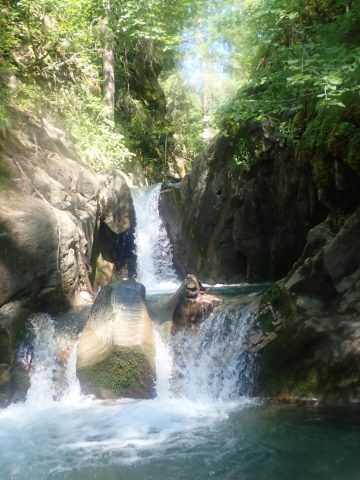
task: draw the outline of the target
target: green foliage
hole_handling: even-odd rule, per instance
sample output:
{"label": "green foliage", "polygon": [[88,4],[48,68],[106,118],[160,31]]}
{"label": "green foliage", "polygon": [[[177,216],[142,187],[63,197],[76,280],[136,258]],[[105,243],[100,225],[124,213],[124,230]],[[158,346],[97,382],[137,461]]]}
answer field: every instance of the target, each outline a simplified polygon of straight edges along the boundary
{"label": "green foliage", "polygon": [[108,169],[123,170],[130,170],[131,161],[134,156],[129,150],[126,145],[126,141],[120,126],[111,122],[106,118],[101,97],[90,93],[85,95],[81,87],[75,85],[70,87],[66,94],[56,99],[56,104],[58,109],[58,113],[64,128],[72,137],[82,157],[87,164],[96,170]]}
{"label": "green foliage", "polygon": [[[12,109],[25,109],[50,118],[61,125],[73,138],[79,151],[93,168],[100,169],[111,167],[124,169],[131,168],[131,160],[135,153],[152,165],[155,161],[163,167],[167,122],[159,118],[165,115],[165,110],[161,111],[161,89],[155,80],[160,72],[159,62],[164,60],[174,46],[179,29],[189,16],[191,2],[183,0],[172,1],[170,7],[164,0],[140,1],[67,0],[0,0],[0,128],[10,128]],[[103,103],[103,52],[110,44],[115,51],[117,117],[115,125],[107,120]],[[141,115],[139,111],[122,111],[124,93],[140,104]],[[152,122],[155,110],[160,110],[157,118]],[[150,74],[150,85],[145,85]]]}
{"label": "green foliage", "polygon": [[175,154],[178,159],[181,158],[189,164],[194,157],[200,152],[204,145],[201,139],[201,133],[203,129],[202,114],[202,108],[199,97],[193,91],[190,86],[186,85],[183,78],[179,73],[175,73],[167,78],[163,84],[164,90],[167,100],[167,111],[170,118],[170,122],[174,130]]}
{"label": "green foliage", "polygon": [[217,127],[214,121],[214,114],[216,110],[231,98],[239,87],[246,79],[246,70],[242,62],[240,42],[238,38],[244,36],[240,21],[242,9],[241,2],[235,2],[231,0],[201,0],[197,5],[191,23],[184,32],[179,57],[182,72],[186,82],[186,87],[192,89],[191,96],[194,100],[194,105],[199,105],[202,113],[201,126],[201,135],[204,140],[208,140],[217,132]]}
{"label": "green foliage", "polygon": [[[0,191],[3,190],[7,189],[13,186],[13,184],[8,166],[0,154]],[[2,235],[1,231],[0,230],[0,235]]]}
{"label": "green foliage", "polygon": [[130,148],[137,153],[149,175],[158,177],[166,172],[169,162],[175,157],[178,143],[176,137],[178,130],[174,116],[167,114],[166,100],[158,79],[164,65],[173,70],[175,52],[181,29],[191,17],[193,1],[179,0],[170,3],[163,0],[157,0],[136,2],[127,0],[123,2],[113,2],[109,22],[115,35],[117,93],[116,98],[116,118],[124,127]]}
{"label": "green foliage", "polygon": [[6,19],[1,30],[0,39],[4,51],[0,59],[0,81],[4,95],[0,102],[0,125],[4,128],[11,127],[11,108],[21,108],[32,111],[38,115],[54,117],[74,139],[79,150],[94,168],[101,169],[110,166],[120,166],[123,160],[128,160],[131,155],[124,145],[123,138],[115,128],[107,124],[103,111],[101,95],[101,58],[102,52],[94,23],[97,15],[102,13],[101,1],[77,0],[76,2],[43,0],[23,0],[15,2],[3,0],[1,10]]}
{"label": "green foliage", "polygon": [[269,118],[276,122],[285,134],[293,140],[297,138],[297,130],[291,127],[291,121],[297,113],[312,109],[318,112],[336,107],[341,108],[348,106],[346,99],[349,92],[359,102],[360,83],[360,49],[359,42],[360,4],[359,0],[350,1],[282,0],[256,0],[247,2],[243,14],[243,28],[246,33],[242,42],[244,63],[247,67],[250,81],[220,113],[218,119],[221,128],[233,136],[248,121]]}

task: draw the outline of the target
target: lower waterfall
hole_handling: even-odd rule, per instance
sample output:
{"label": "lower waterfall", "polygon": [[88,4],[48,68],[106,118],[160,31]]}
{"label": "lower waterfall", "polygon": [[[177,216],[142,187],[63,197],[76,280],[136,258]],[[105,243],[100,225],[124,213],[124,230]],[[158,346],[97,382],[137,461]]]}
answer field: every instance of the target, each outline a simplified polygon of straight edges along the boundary
{"label": "lower waterfall", "polygon": [[169,348],[164,343],[160,334],[156,333],[158,379],[157,390],[158,394],[156,400],[136,400],[126,399],[111,401],[96,400],[90,396],[81,395],[75,373],[76,343],[74,336],[59,331],[50,315],[40,314],[34,316],[31,322],[33,334],[32,352],[22,352],[25,358],[32,358],[31,385],[25,402],[16,403],[0,411],[0,462],[2,466],[2,479],[11,480],[38,480],[67,478],[66,473],[75,470],[93,468],[109,457],[115,465],[131,465],[145,459],[158,459],[182,449],[190,447],[195,439],[194,432],[209,428],[217,421],[227,417],[226,407],[206,402],[195,402],[190,399],[176,397],[170,393],[171,355]]}
{"label": "lower waterfall", "polygon": [[244,348],[246,341],[246,337],[254,320],[252,309],[245,308],[243,309],[232,306],[223,306],[220,311],[213,313],[200,327],[196,334],[190,334],[185,330],[178,332],[172,339],[173,348],[175,352],[174,359],[174,370],[172,388],[175,394],[196,401],[214,402],[219,401],[226,402],[237,401],[252,394],[254,379],[255,355],[247,353]]}
{"label": "lower waterfall", "polygon": [[246,352],[246,344],[254,317],[249,303],[240,305],[237,301],[226,303],[195,331],[177,332],[169,344],[163,341],[163,330],[156,331],[157,398],[150,400],[100,400],[81,394],[76,376],[76,328],[44,314],[34,315],[29,323],[33,333],[18,352],[18,361],[32,370],[30,385],[26,400],[20,401],[0,410],[0,450],[1,480],[170,480],[186,480],[193,477],[199,480],[276,480],[280,479],[353,480],[360,469],[358,457],[359,433],[355,428],[357,417],[353,410],[351,415],[331,416],[318,410],[305,410],[298,407],[282,407],[248,398],[253,386],[254,357]]}
{"label": "lower waterfall", "polygon": [[[92,476],[92,471],[110,464],[131,479],[128,468],[133,465],[145,465],[149,462],[161,462],[163,458],[178,459],[178,452],[190,452],[193,448],[202,449],[202,445],[207,445],[210,432],[228,418],[234,408],[238,410],[254,403],[245,396],[251,391],[251,377],[252,365],[241,347],[251,315],[245,311],[240,314],[226,308],[211,316],[197,332],[183,332],[169,337],[155,324],[156,368],[156,398],[152,400],[125,399],[105,401],[81,393],[76,373],[77,337],[75,325],[63,327],[60,320],[55,321],[49,314],[35,314],[29,323],[31,330],[30,338],[18,352],[18,362],[31,371],[30,386],[25,401],[15,403],[0,411],[0,460],[3,480],[25,480],[115,478],[101,474]],[[157,293],[173,290],[179,285],[172,263],[171,246],[160,218],[158,208],[160,184],[146,189],[132,191],[137,218],[136,241],[138,262],[137,280],[144,283],[150,292]],[[134,479],[170,479],[160,468],[152,477],[144,472]]]}

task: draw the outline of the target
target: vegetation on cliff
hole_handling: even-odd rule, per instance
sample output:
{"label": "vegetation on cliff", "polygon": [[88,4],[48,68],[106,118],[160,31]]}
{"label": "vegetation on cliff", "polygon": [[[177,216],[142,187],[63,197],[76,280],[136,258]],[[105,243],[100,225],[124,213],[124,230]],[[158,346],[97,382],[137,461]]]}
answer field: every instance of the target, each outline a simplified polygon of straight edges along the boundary
{"label": "vegetation on cliff", "polygon": [[178,33],[189,14],[190,2],[183,0],[169,3],[162,0],[148,2],[87,0],[66,1],[36,0],[24,0],[18,1],[0,0],[0,87],[1,91],[0,110],[0,126],[3,131],[11,127],[14,109],[23,109],[54,121],[72,137],[83,158],[94,168],[99,169],[112,167],[127,170],[135,154],[142,159],[145,167],[155,165],[160,172],[167,160],[172,130],[171,121],[167,118],[165,97],[158,80],[163,64],[170,64]]}
{"label": "vegetation on cliff", "polygon": [[241,39],[244,58],[243,66],[247,69],[248,81],[238,92],[233,101],[223,108],[218,116],[220,127],[235,145],[234,165],[247,168],[253,157],[246,133],[252,123],[269,119],[292,145],[296,145],[298,155],[311,159],[314,173],[320,187],[328,187],[333,182],[334,158],[343,155],[343,160],[357,172],[359,168],[358,152],[360,113],[358,108],[360,88],[360,39],[359,35],[360,15],[360,2],[356,0],[319,1],[297,0],[248,1],[243,11],[242,24],[245,33]]}

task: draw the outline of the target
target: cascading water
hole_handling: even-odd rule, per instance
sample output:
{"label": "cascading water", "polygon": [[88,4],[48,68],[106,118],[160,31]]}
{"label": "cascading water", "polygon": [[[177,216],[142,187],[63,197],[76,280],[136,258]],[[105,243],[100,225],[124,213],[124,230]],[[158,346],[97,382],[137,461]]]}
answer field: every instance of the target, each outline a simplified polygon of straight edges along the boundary
{"label": "cascading water", "polygon": [[[68,331],[54,322],[49,315],[37,315],[31,320],[34,336],[33,344],[31,385],[25,402],[12,405],[0,412],[0,460],[2,480],[25,480],[115,478],[139,479],[144,478],[164,480],[170,477],[180,479],[189,477],[189,472],[184,476],[175,476],[161,467],[162,461],[180,462],[180,472],[184,467],[181,459],[192,455],[196,448],[201,459],[210,447],[208,440],[214,431],[219,431],[219,439],[214,441],[214,445],[222,442],[221,425],[228,417],[234,405],[233,400],[238,399],[237,407],[249,404],[238,397],[247,393],[251,365],[241,348],[250,316],[245,311],[240,315],[227,308],[207,320],[195,335],[188,332],[175,336],[173,343],[164,341],[166,327],[155,326],[157,385],[157,397],[153,400],[135,400],[125,399],[108,402],[81,395],[76,375],[76,336],[72,328]],[[137,218],[136,238],[138,261],[138,278],[150,291],[161,292],[177,286],[177,279],[172,267],[171,247],[159,215],[158,207],[160,185],[148,189],[132,191]],[[210,465],[207,476],[197,478],[208,478],[214,474]]]}
{"label": "cascading water", "polygon": [[[46,314],[38,314],[32,318],[31,323],[34,334],[32,372],[30,382],[30,387],[26,399],[27,406],[44,406],[45,403],[50,403],[56,400],[67,400],[71,399],[75,400],[80,397],[80,386],[76,374],[76,351],[77,345],[73,338],[63,334],[57,334],[55,328],[54,322],[50,316]],[[64,359],[59,359],[61,355]]]}
{"label": "cascading water", "polygon": [[231,305],[224,307],[219,311],[212,314],[208,320],[204,322],[195,334],[190,334],[185,331],[178,332],[173,339],[174,357],[175,361],[172,388],[176,394],[195,401],[217,402],[238,401],[240,397],[250,395],[252,390],[254,364],[255,358],[254,354],[250,354],[245,351],[246,338],[254,318],[254,311],[248,307],[241,311],[241,307]]}
{"label": "cascading water", "polygon": [[32,372],[29,390],[27,394],[27,403],[30,405],[38,405],[44,402],[52,401],[55,397],[56,393],[54,377],[58,368],[57,361],[57,348],[54,325],[52,319],[46,314],[32,317],[31,323],[35,334],[33,347],[35,353],[32,364]]}
{"label": "cascading water", "polygon": [[165,342],[158,330],[155,330],[156,363],[156,391],[157,397],[161,399],[165,399],[170,398],[170,379],[173,359],[172,358],[170,347],[168,342]]}
{"label": "cascading water", "polygon": [[132,188],[132,196],[136,219],[136,228],[135,237],[137,260],[137,280],[147,288],[147,291],[153,291],[175,289],[178,285],[178,280],[174,271],[171,244],[159,213],[159,201],[161,188],[161,184],[157,184],[146,188]]}

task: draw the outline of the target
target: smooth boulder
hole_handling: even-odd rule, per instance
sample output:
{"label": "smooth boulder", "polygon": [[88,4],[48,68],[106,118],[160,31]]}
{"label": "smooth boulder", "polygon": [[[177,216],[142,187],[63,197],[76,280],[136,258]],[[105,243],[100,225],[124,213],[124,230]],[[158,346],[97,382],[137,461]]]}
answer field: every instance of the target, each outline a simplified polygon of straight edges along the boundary
{"label": "smooth boulder", "polygon": [[137,398],[153,398],[155,394],[155,354],[153,330],[145,299],[145,288],[139,283],[132,281],[117,281],[103,287],[96,298],[86,325],[79,339],[77,357],[77,370],[82,389],[86,393],[90,393],[102,398],[118,398],[122,397]]}

